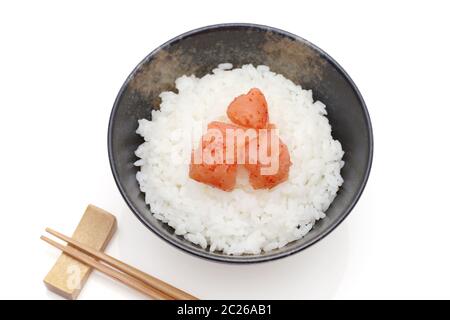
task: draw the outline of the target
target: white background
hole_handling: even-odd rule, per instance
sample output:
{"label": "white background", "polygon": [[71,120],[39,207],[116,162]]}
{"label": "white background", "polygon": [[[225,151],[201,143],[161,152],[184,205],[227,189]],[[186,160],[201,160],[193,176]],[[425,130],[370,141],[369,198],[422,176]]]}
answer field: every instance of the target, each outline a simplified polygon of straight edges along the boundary
{"label": "white background", "polygon": [[[117,215],[119,228],[107,251],[117,257],[202,298],[328,299],[367,298],[450,298],[449,165],[450,70],[449,9],[445,1],[375,1],[172,1],[139,2],[89,1],[64,2],[60,1],[11,1],[0,3],[0,137],[1,141],[0,174],[0,247],[0,298],[59,299],[45,289],[42,280],[60,253],[38,239],[47,225],[68,234],[72,232],[88,203],[93,203]],[[113,101],[124,80],[139,61],[158,45],[179,34],[198,27],[224,22],[253,22],[281,28],[306,38],[325,50],[341,64],[355,81],[367,103],[374,127],[375,147],[373,170],[366,189],[359,203],[344,223],[323,241],[303,252],[275,262],[255,265],[228,265],[209,262],[183,253],[156,237],[135,218],[122,199],[114,183],[108,162],[106,138],[108,120]],[[139,299],[145,297],[95,272],[80,295],[80,299]]]}

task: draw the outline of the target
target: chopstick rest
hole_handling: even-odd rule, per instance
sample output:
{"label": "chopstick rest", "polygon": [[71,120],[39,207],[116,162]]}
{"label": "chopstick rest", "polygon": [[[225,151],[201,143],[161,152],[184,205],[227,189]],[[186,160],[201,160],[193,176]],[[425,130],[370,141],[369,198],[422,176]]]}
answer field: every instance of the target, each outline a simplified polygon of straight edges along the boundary
{"label": "chopstick rest", "polygon": [[[68,299],[76,299],[93,268],[75,259],[64,253],[63,252],[45,278],[44,282],[48,289]],[[108,212],[93,205],[88,205],[85,212],[72,236],[73,239],[96,250],[103,251],[116,230],[116,218]]]}

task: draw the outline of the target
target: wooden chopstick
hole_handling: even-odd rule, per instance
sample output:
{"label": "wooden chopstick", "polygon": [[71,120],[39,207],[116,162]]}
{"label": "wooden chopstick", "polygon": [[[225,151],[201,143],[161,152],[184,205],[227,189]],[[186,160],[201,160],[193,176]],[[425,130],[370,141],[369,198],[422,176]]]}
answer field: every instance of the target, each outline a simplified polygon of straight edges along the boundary
{"label": "wooden chopstick", "polygon": [[161,292],[173,299],[182,300],[196,300],[199,299],[163,281],[145,273],[133,267],[102,252],[96,250],[58,232],[50,228],[45,228],[46,231],[51,234],[90,256],[91,256],[98,260],[102,261],[119,270],[131,277],[139,280]]}
{"label": "wooden chopstick", "polygon": [[174,298],[154,288],[149,286],[141,281],[134,278],[126,274],[113,269],[99,262],[87,255],[76,249],[69,246],[65,246],[44,236],[41,236],[41,239],[46,242],[59,249],[70,256],[113,278],[153,298],[161,300],[173,300]]}

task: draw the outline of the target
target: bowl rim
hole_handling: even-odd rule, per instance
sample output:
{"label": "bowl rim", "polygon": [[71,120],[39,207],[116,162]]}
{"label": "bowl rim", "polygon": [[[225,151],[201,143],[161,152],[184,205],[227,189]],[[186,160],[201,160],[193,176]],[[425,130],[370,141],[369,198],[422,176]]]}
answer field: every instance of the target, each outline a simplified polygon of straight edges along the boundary
{"label": "bowl rim", "polygon": [[[258,263],[272,261],[287,257],[306,249],[317,243],[324,238],[339,226],[345,219],[353,209],[360,198],[367,184],[372,165],[374,144],[373,137],[373,131],[370,116],[363,98],[355,83],[343,68],[329,55],[323,50],[305,39],[294,34],[277,28],[259,24],[247,23],[220,23],[206,26],[194,29],[177,36],[167,41],[149,53],[132,71],[126,79],[117,95],[109,118],[107,139],[108,151],[108,157],[115,182],[124,200],[135,216],[149,229],[159,237],[182,251],[209,261],[230,263],[235,264]],[[207,31],[221,29],[224,28],[250,28],[273,32],[303,43],[317,52],[332,64],[336,69],[349,83],[360,102],[367,126],[369,142],[369,151],[367,168],[364,174],[363,180],[353,200],[341,215],[323,232],[317,236],[297,246],[283,252],[265,256],[253,255],[229,256],[225,255],[221,256],[212,254],[206,250],[200,249],[196,250],[174,239],[167,233],[159,230],[145,219],[126,194],[124,186],[120,182],[112,149],[112,134],[115,117],[121,98],[124,92],[138,69],[162,49],[195,34]]]}

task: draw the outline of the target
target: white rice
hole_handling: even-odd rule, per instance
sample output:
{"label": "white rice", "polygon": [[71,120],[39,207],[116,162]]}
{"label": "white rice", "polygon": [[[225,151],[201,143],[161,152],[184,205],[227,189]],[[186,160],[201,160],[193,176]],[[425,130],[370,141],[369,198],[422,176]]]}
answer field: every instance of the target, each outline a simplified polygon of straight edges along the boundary
{"label": "white rice", "polygon": [[[311,90],[304,90],[282,75],[271,72],[267,66],[245,65],[241,68],[231,69],[233,65],[226,63],[199,79],[194,76],[182,76],[175,81],[179,93],[163,92],[160,96],[162,100],[159,110],[152,111],[152,121],[140,119],[137,133],[144,137],[145,142],[135,151],[140,160],[135,163],[140,167],[137,179],[154,216],[174,228],[175,233],[202,247],[232,255],[256,254],[282,247],[288,243],[302,237],[311,230],[316,220],[324,218],[327,210],[343,182],[340,171],[344,164],[342,158],[344,153],[339,142],[332,138],[325,105],[319,101],[313,101]],[[276,124],[281,138],[289,148],[292,164],[287,181],[270,190],[253,190],[249,184],[244,169],[239,173],[237,187],[231,192],[226,192],[189,179],[189,162],[190,146],[186,149],[187,141],[193,129],[214,120],[227,121],[226,110],[229,103],[237,96],[254,87],[261,89],[268,102],[270,122]],[[203,132],[198,130],[192,134],[197,141]]]}

